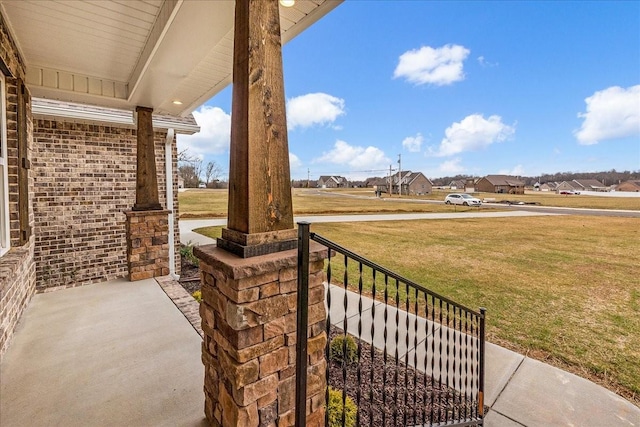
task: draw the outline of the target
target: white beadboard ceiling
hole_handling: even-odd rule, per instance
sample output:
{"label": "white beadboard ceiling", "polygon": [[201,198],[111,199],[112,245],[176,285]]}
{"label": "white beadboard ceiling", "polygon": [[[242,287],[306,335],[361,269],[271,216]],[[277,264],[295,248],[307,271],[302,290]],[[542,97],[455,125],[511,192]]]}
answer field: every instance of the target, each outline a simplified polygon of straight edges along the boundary
{"label": "white beadboard ceiling", "polygon": [[[185,116],[231,83],[234,1],[228,0],[0,0],[0,7],[27,67],[26,82],[33,96],[71,102],[78,102],[107,107],[134,109],[138,105],[154,108],[157,113]],[[287,42],[337,6],[343,0],[298,0],[292,8],[280,7],[283,42]],[[182,105],[173,104],[174,99],[181,101]]]}

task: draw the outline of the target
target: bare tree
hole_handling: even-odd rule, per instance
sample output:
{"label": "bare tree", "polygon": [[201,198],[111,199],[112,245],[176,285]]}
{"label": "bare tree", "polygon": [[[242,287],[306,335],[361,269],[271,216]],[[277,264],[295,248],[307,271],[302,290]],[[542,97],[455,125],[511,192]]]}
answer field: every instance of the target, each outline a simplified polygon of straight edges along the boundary
{"label": "bare tree", "polygon": [[202,159],[194,154],[190,153],[188,147],[178,153],[178,169],[179,175],[183,178],[185,187],[188,188],[197,188],[201,181],[202,169]]}
{"label": "bare tree", "polygon": [[214,181],[218,180],[222,172],[222,168],[214,161],[211,161],[206,164],[204,175],[205,175],[205,181],[207,185]]}

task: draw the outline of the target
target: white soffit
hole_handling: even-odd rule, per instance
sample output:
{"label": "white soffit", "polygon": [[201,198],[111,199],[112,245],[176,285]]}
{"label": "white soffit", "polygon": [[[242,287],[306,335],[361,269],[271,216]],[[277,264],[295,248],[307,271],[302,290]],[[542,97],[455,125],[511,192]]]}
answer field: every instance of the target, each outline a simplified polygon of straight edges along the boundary
{"label": "white soffit", "polygon": [[[33,96],[130,110],[139,105],[153,108],[157,113],[185,116],[208,100],[231,82],[234,1],[187,0],[0,0],[0,6],[27,66],[26,82]],[[283,42],[287,42],[337,6],[343,0],[298,0],[292,8],[280,7]],[[181,105],[174,104],[175,99],[181,101]]]}

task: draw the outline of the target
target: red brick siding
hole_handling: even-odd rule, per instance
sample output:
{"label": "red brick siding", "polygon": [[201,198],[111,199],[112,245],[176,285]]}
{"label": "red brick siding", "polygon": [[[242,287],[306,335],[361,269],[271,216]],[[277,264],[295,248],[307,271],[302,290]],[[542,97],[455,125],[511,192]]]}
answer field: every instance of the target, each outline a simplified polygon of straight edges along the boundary
{"label": "red brick siding", "polygon": [[[38,118],[35,122],[35,148],[32,171],[35,177],[35,194],[34,209],[36,216],[35,232],[36,240],[35,254],[37,285],[38,289],[61,286],[69,287],[104,281],[127,275],[125,222],[124,210],[131,209],[135,201],[136,169],[136,130],[127,128]],[[166,133],[155,132],[156,161],[160,204],[166,207],[164,146]],[[177,205],[177,169],[174,164],[174,205]],[[174,231],[177,240],[178,229],[176,220]]]}
{"label": "red brick siding", "polygon": [[[35,291],[34,240],[33,236],[24,246],[18,247],[19,237],[18,199],[17,116],[17,78],[24,78],[24,63],[11,37],[5,24],[4,18],[0,14],[0,61],[11,75],[5,76],[6,90],[7,157],[9,185],[9,205],[11,250],[0,258],[0,357],[5,353],[17,323]],[[33,158],[32,150],[33,146],[31,113],[30,105],[27,105],[27,126],[28,158]],[[30,209],[29,220],[30,226],[34,225],[34,218],[32,206],[34,196],[30,195],[29,200]],[[33,188],[33,174],[29,173],[29,188]]]}

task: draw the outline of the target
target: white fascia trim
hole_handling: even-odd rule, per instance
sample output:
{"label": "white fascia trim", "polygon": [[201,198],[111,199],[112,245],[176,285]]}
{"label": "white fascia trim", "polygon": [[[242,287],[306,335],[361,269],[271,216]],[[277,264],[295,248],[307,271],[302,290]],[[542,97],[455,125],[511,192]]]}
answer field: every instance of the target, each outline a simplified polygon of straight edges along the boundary
{"label": "white fascia trim", "polygon": [[[112,108],[98,107],[76,103],[65,103],[39,98],[32,98],[32,111],[34,116],[46,116],[60,118],[66,118],[94,122],[122,125],[130,127],[135,127],[136,123],[133,111]],[[167,116],[152,116],[153,127],[156,129],[174,129],[175,133],[188,134],[192,134],[200,131],[200,127],[196,124],[186,123],[180,120],[172,120]]]}
{"label": "white fascia trim", "polygon": [[110,123],[132,126],[134,125],[133,111],[100,108],[100,110],[76,107],[72,104],[58,105],[54,105],[44,102],[42,104],[38,98],[32,98],[32,111],[33,115],[51,116],[55,117],[66,118],[99,122]]}

